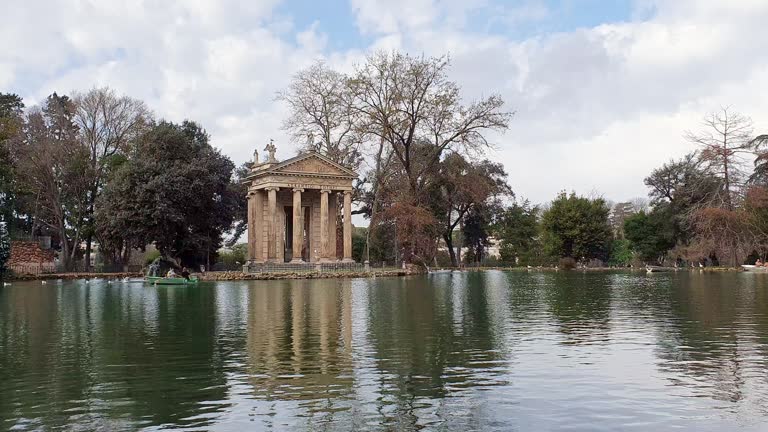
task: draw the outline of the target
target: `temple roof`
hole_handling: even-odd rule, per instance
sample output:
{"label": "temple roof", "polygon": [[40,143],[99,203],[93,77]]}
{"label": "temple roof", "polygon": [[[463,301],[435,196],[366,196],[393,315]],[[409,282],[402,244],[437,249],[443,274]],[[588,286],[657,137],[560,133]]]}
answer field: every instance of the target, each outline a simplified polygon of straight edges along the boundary
{"label": "temple roof", "polygon": [[250,180],[260,177],[270,175],[293,175],[327,177],[346,178],[352,179],[357,178],[357,174],[350,169],[345,167],[314,151],[309,151],[298,155],[281,162],[273,163],[264,163],[253,166],[251,172],[245,179]]}

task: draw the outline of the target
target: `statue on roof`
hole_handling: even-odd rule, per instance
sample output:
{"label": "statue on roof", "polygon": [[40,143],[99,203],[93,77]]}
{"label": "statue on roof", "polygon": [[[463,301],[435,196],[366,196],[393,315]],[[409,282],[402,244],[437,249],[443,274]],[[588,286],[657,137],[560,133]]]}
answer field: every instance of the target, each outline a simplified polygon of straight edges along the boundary
{"label": "statue on roof", "polygon": [[259,163],[259,155],[257,147],[254,151],[253,156],[253,163],[254,165],[258,165]]}
{"label": "statue on roof", "polygon": [[269,156],[268,161],[269,163],[273,163],[277,162],[276,158],[275,157],[276,148],[274,144],[273,143],[273,139],[270,139],[270,143],[266,146],[264,150],[268,152]]}
{"label": "statue on roof", "polygon": [[314,135],[312,132],[307,133],[307,137],[306,148],[310,150],[315,150]]}

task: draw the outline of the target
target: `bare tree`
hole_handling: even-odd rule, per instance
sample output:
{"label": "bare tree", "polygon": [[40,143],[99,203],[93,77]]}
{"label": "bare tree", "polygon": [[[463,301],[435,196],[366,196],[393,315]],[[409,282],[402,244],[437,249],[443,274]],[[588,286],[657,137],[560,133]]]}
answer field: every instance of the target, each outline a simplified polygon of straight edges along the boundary
{"label": "bare tree", "polygon": [[[375,155],[373,155],[374,166],[370,173],[370,184],[371,188],[367,205],[369,218],[370,221],[368,230],[366,230],[366,260],[370,262],[370,241],[372,231],[377,228],[381,206],[382,185],[387,183],[388,179],[393,173],[391,168],[393,155],[391,149],[387,147],[383,139],[380,139]],[[369,179],[364,179],[363,184],[368,183]]]}
{"label": "bare tree", "polygon": [[59,96],[55,93],[48,97],[41,108],[35,107],[25,114],[23,128],[11,145],[17,159],[19,179],[25,192],[29,197],[25,211],[34,218],[32,235],[43,229],[50,231],[59,243],[61,260],[66,270],[71,270],[85,229],[86,213],[90,171],[87,159],[87,153],[78,140],[78,129],[74,122],[74,103],[66,96]]}
{"label": "bare tree", "polygon": [[359,167],[361,160],[360,148],[361,140],[360,132],[356,127],[357,113],[352,107],[352,96],[349,85],[349,78],[342,73],[332,70],[322,60],[295,74],[288,88],[277,94],[277,99],[288,104],[289,114],[282,127],[289,132],[294,140],[302,146],[304,150],[316,150],[336,162],[354,169]]}
{"label": "bare tree", "polygon": [[[474,102],[466,106],[462,104],[458,85],[448,79],[447,72],[451,61],[446,57],[413,57],[406,54],[380,52],[370,56],[364,65],[358,68],[350,82],[360,123],[360,129],[382,139],[391,149],[407,177],[412,198],[418,200],[426,178],[425,174],[434,169],[445,152],[451,150],[459,152],[480,152],[489,145],[484,133],[493,130],[502,131],[507,129],[512,114],[501,110],[503,102],[500,96],[494,95]],[[415,151],[425,151],[423,155],[416,155]]]}
{"label": "bare tree", "polygon": [[129,144],[145,131],[151,119],[151,113],[142,101],[119,95],[112,89],[105,87],[92,89],[85,93],[76,93],[74,97],[75,110],[74,121],[79,128],[79,140],[89,153],[89,161],[91,176],[88,192],[87,215],[88,230],[85,234],[86,249],[84,258],[86,272],[90,267],[90,259],[93,236],[95,203],[102,188],[108,179],[110,170],[115,164],[115,157],[128,151]]}
{"label": "bare tree", "polygon": [[501,164],[485,160],[474,163],[457,154],[450,154],[442,162],[433,187],[440,193],[435,192],[431,195],[440,198],[432,200],[431,207],[437,212],[442,231],[442,236],[450,255],[452,265],[457,268],[460,264],[460,254],[461,244],[458,245],[458,257],[453,244],[453,234],[456,227],[464,221],[469,212],[485,205],[500,196],[513,196],[512,191],[506,181],[506,174]]}
{"label": "bare tree", "polygon": [[722,179],[724,186],[724,207],[729,210],[734,210],[734,194],[740,194],[747,179],[747,167],[757,148],[757,144],[753,139],[753,128],[751,119],[731,110],[726,106],[717,111],[706,115],[703,121],[704,129],[698,133],[688,131],[685,136],[687,140],[701,147],[700,157],[702,161],[709,163],[712,169]]}

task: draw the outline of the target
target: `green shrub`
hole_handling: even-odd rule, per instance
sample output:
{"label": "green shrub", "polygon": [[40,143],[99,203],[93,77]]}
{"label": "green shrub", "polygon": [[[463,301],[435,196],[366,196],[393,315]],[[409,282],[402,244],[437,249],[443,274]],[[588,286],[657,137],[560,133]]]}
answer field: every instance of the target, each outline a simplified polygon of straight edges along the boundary
{"label": "green shrub", "polygon": [[155,261],[155,260],[161,256],[161,255],[160,251],[156,250],[152,250],[145,255],[145,264],[148,265]]}
{"label": "green shrub", "polygon": [[608,264],[612,266],[623,267],[629,266],[633,257],[630,240],[622,239],[615,239],[612,243]]}

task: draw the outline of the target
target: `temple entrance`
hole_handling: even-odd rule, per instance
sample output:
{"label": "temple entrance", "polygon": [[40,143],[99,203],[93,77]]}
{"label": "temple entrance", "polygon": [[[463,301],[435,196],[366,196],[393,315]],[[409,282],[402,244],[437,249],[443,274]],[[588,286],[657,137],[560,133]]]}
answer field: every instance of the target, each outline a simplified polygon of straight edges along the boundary
{"label": "temple entrance", "polygon": [[[293,235],[293,206],[285,206],[284,209],[285,216],[284,245],[284,262],[288,263],[294,258]],[[303,241],[299,248],[297,248],[297,252],[305,262],[310,262],[310,249],[309,245],[311,221],[310,220],[311,211],[309,206],[302,206],[302,216],[304,228],[302,237]]]}

